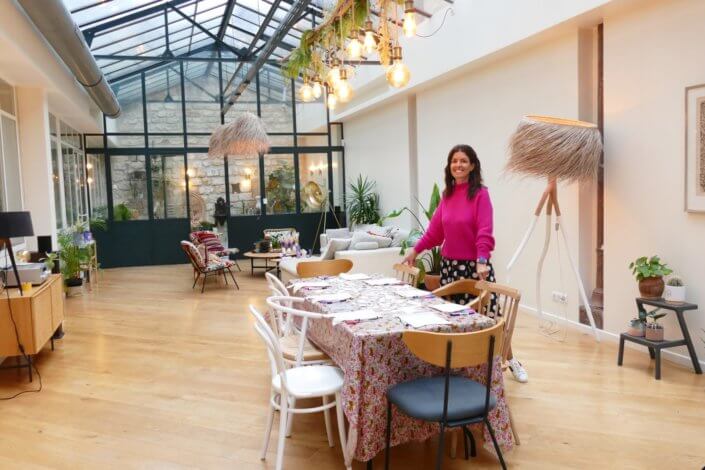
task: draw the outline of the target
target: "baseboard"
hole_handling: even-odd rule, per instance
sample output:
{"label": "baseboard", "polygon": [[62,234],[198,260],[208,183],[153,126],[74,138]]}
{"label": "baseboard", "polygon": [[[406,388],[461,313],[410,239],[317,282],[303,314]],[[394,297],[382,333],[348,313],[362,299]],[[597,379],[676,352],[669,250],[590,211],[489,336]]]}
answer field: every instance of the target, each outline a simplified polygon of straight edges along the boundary
{"label": "baseboard", "polygon": [[[564,318],[549,312],[544,311],[543,315],[559,323],[564,324],[588,334],[593,335],[592,329],[589,325],[585,325],[575,321]],[[667,350],[662,350],[662,358],[683,366],[692,369],[692,363],[690,357]],[[604,330],[598,330],[598,334],[601,340],[606,340],[616,344],[619,344],[619,334],[614,333]],[[645,347],[628,341],[624,344],[628,348],[642,351],[648,355],[648,353]],[[538,319],[538,312],[536,308],[522,304],[520,304],[520,308],[526,311]],[[698,361],[702,367],[705,367],[705,360],[699,359]]]}

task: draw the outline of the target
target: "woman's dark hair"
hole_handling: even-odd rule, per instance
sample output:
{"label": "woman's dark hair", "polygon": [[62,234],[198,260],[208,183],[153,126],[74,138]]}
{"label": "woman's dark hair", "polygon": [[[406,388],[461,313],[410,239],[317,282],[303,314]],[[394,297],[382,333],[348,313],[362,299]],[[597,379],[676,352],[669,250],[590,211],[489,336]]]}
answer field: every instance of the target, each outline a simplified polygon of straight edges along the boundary
{"label": "woman's dark hair", "polygon": [[447,158],[447,164],[445,168],[445,188],[443,192],[443,197],[448,197],[452,194],[455,184],[455,178],[452,176],[450,167],[453,156],[456,152],[461,152],[467,156],[471,164],[474,165],[474,169],[470,172],[468,179],[468,191],[467,195],[468,199],[473,198],[477,192],[482,186],[481,165],[476,153],[469,145],[461,144],[453,147],[450,151]]}

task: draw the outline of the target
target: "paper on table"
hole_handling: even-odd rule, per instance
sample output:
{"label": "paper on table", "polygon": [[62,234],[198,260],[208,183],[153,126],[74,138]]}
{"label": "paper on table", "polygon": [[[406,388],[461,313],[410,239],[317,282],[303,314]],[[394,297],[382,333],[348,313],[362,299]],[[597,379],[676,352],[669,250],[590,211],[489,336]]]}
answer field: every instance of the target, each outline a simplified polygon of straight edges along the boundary
{"label": "paper on table", "polygon": [[315,288],[320,289],[330,287],[329,283],[325,281],[301,281],[299,282],[293,282],[292,284],[294,293],[298,292],[301,288]]}
{"label": "paper on table", "polygon": [[340,279],[349,280],[363,280],[368,279],[371,277],[367,274],[363,273],[343,273],[339,274]]}
{"label": "paper on table", "polygon": [[455,313],[470,310],[468,306],[446,302],[444,303],[439,303],[428,305],[428,307],[432,308],[438,311],[446,313]]}
{"label": "paper on table", "polygon": [[434,313],[430,312],[421,312],[419,313],[405,313],[396,315],[401,321],[415,328],[432,325],[441,325],[450,324],[450,322]]}
{"label": "paper on table", "polygon": [[395,278],[381,278],[377,279],[372,279],[364,281],[366,284],[374,286],[395,285],[399,284],[402,282],[401,281]]}
{"label": "paper on table", "polygon": [[307,296],[306,298],[312,302],[325,303],[329,303],[342,302],[350,299],[353,297],[347,293],[342,292],[340,293],[336,293],[316,295]]}
{"label": "paper on table", "polygon": [[402,297],[412,299],[410,298],[415,298],[426,297],[432,295],[431,292],[411,287],[408,287],[395,290],[395,293]]}
{"label": "paper on table", "polygon": [[342,312],[335,313],[332,322],[334,326],[344,321],[349,321],[366,320],[375,319],[380,317],[380,313],[367,309],[361,309],[361,310]]}

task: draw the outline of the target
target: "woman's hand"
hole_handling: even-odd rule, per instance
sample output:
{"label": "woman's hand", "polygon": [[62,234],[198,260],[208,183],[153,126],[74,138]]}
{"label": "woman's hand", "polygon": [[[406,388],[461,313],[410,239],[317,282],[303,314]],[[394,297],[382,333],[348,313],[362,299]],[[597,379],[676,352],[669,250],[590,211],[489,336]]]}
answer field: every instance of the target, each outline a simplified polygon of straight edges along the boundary
{"label": "woman's hand", "polygon": [[478,276],[481,280],[486,280],[489,274],[489,266],[486,264],[482,264],[478,263],[476,268]]}
{"label": "woman's hand", "polygon": [[407,252],[407,254],[403,261],[403,263],[413,267],[414,265],[415,267],[416,259],[418,254],[416,252],[413,248],[410,248]]}

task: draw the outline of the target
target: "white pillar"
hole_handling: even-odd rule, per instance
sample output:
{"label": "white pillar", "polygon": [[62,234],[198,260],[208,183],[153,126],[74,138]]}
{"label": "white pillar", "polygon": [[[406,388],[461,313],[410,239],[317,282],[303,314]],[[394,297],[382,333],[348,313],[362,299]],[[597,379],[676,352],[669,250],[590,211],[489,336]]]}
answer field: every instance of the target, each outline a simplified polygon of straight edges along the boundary
{"label": "white pillar", "polygon": [[56,241],[56,222],[53,187],[50,136],[47,95],[45,89],[26,87],[16,87],[18,114],[20,157],[23,188],[24,209],[30,211],[34,230],[35,237],[27,237],[28,249],[37,250],[36,236],[51,235]]}

